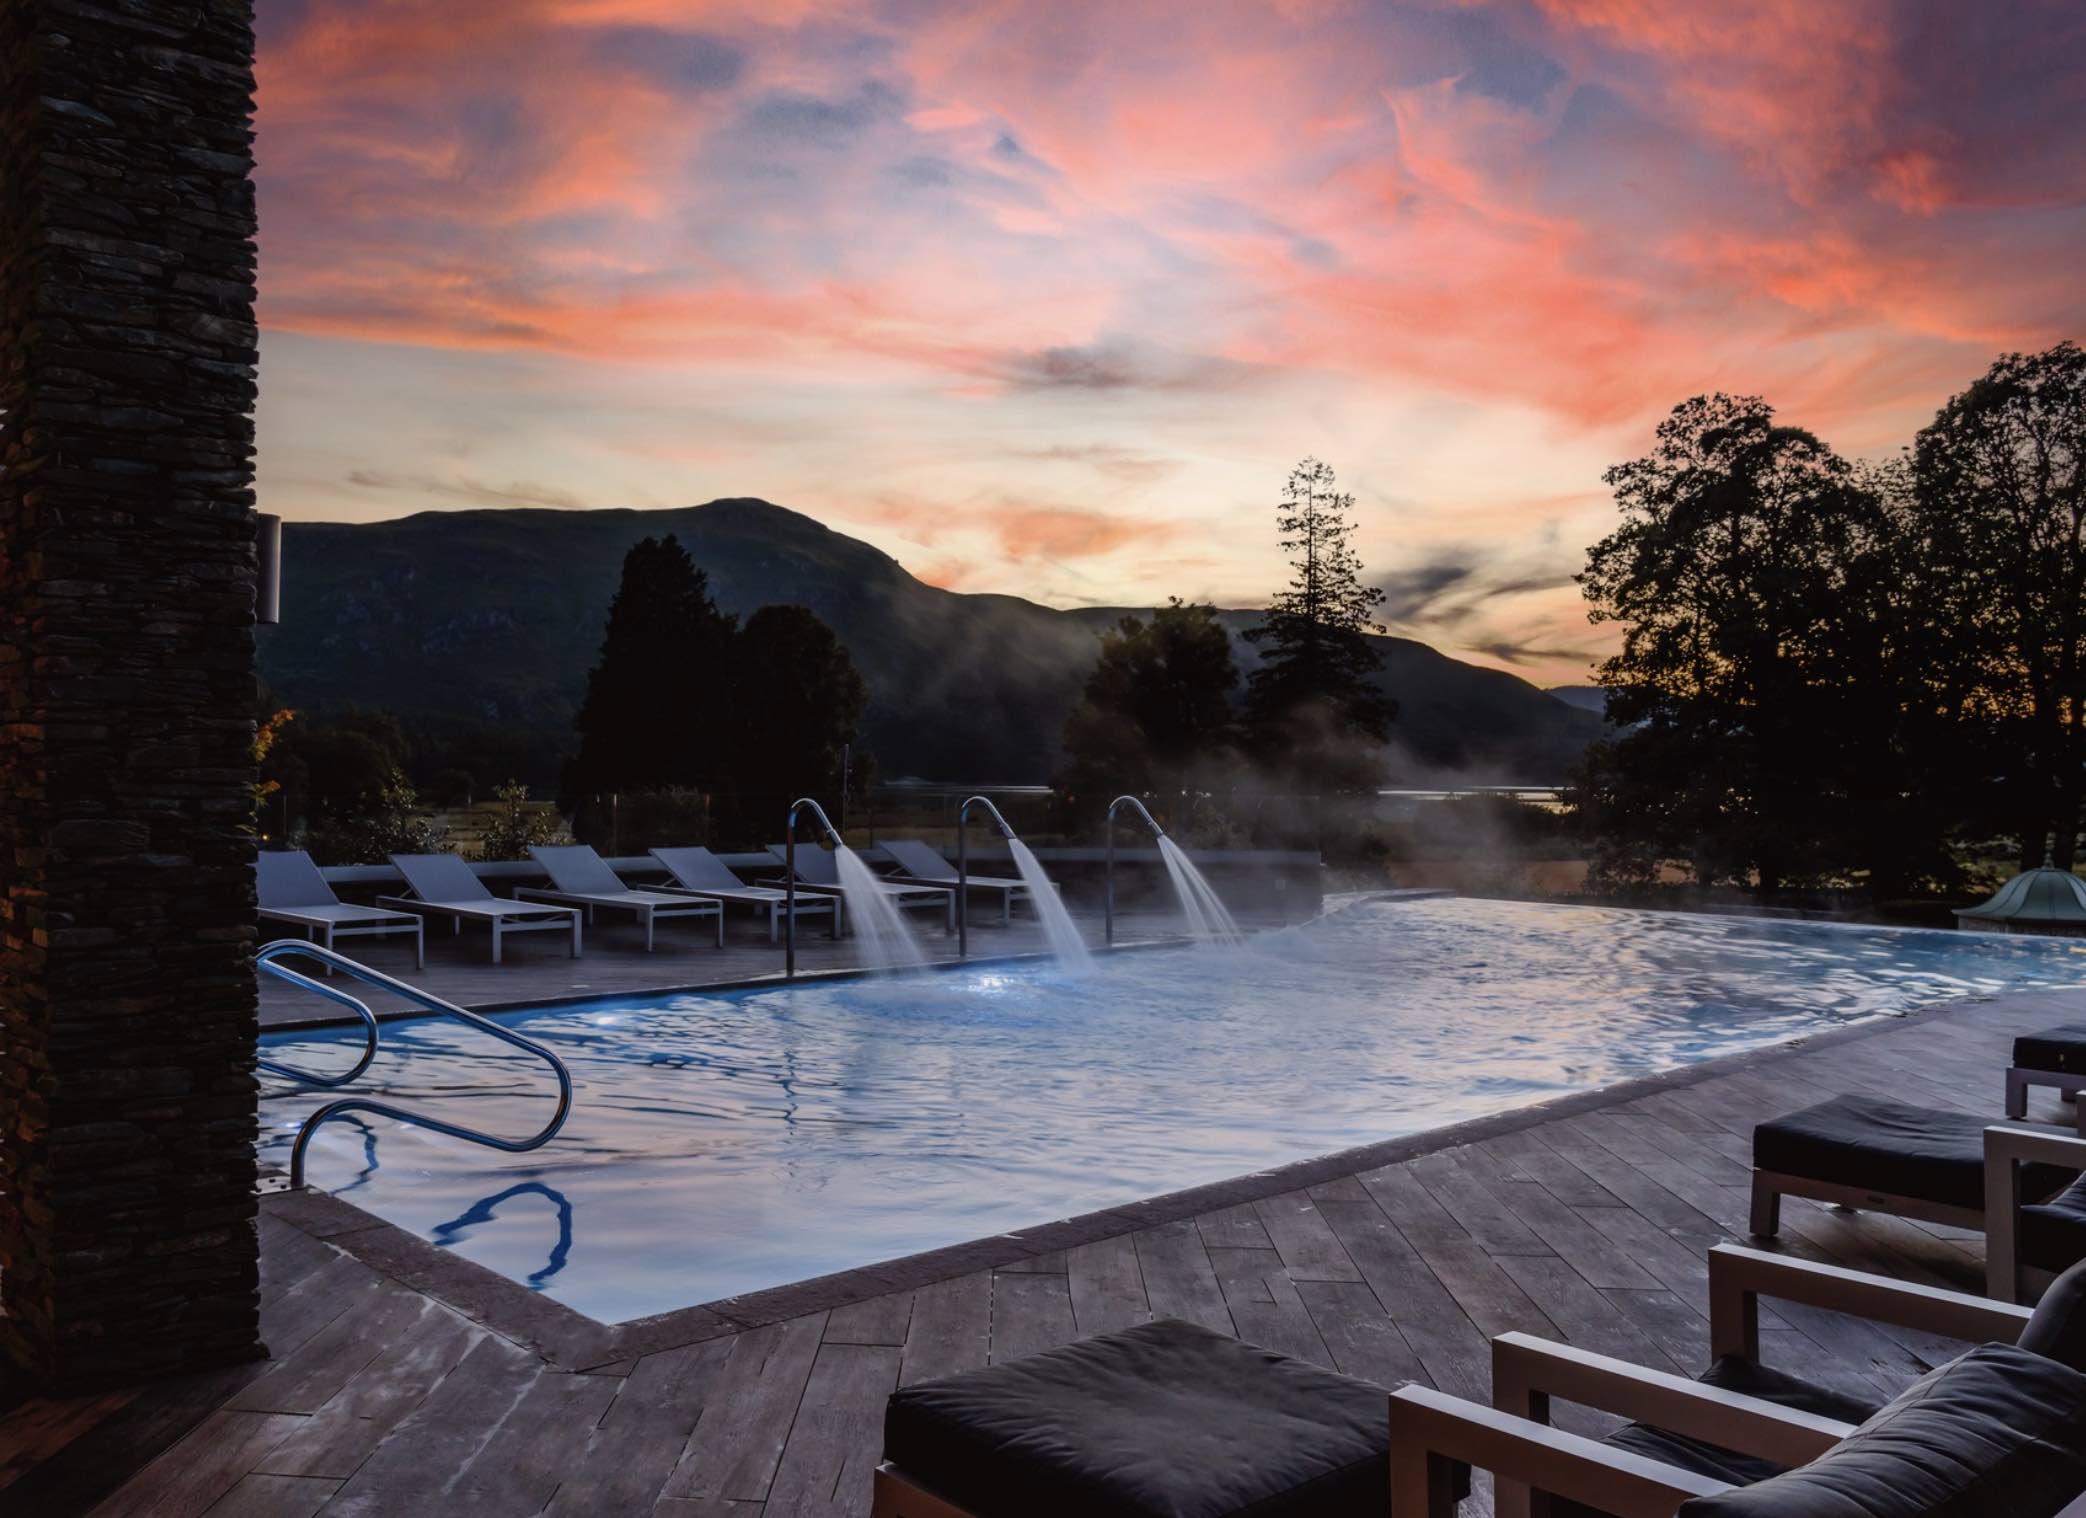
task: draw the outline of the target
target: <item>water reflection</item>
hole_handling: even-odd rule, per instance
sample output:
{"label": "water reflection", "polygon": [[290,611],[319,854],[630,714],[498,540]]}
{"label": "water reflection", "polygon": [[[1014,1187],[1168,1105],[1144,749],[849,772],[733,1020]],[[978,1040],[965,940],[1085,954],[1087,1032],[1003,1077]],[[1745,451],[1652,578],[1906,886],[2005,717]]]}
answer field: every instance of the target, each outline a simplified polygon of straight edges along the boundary
{"label": "water reflection", "polygon": [[434,1226],[429,1236],[433,1243],[447,1247],[466,1237],[471,1228],[491,1221],[500,1205],[512,1198],[523,1195],[537,1195],[548,1199],[554,1207],[557,1219],[558,1237],[543,1267],[528,1274],[524,1280],[533,1289],[541,1289],[544,1283],[566,1269],[573,1242],[573,1207],[563,1193],[539,1181],[529,1181],[517,1184],[477,1202],[456,1218]]}

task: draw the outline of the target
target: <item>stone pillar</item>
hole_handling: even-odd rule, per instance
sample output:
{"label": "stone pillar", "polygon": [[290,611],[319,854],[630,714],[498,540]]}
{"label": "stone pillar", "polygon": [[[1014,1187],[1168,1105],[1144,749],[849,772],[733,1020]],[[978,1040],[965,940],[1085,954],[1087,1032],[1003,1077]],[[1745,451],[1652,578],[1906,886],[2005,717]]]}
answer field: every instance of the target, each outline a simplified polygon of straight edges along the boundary
{"label": "stone pillar", "polygon": [[252,32],[248,0],[0,0],[0,1351],[48,1388],[83,1390],[257,1355],[252,861],[254,244],[251,174]]}

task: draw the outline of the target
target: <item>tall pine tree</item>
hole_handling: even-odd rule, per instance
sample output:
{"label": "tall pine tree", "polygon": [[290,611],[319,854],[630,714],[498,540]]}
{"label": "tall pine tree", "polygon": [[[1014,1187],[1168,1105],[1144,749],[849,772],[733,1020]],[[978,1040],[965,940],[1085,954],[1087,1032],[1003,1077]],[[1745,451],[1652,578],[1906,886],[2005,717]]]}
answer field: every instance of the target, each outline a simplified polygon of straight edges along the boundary
{"label": "tall pine tree", "polygon": [[1276,515],[1281,546],[1292,564],[1292,579],[1245,638],[1262,648],[1262,662],[1248,675],[1247,722],[1261,759],[1283,768],[1293,783],[1316,790],[1374,785],[1381,770],[1380,747],[1388,738],[1396,707],[1373,683],[1381,662],[1366,635],[1386,631],[1373,618],[1384,591],[1362,582],[1362,564],[1351,543],[1353,496],[1339,492],[1333,467],[1308,457],[1289,474]]}
{"label": "tall pine tree", "polygon": [[581,746],[569,773],[568,789],[578,794],[716,784],[732,760],[728,716],[735,620],[719,611],[709,593],[706,575],[671,534],[662,541],[648,537],[629,550],[608,616],[599,662],[589,674],[587,693],[576,722]]}

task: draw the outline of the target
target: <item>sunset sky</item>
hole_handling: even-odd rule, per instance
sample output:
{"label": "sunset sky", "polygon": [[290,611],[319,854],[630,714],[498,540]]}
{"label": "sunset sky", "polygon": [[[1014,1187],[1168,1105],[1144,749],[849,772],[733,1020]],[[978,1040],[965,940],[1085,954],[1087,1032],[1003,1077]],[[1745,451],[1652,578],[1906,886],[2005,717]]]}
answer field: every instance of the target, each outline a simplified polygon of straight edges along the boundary
{"label": "sunset sky", "polygon": [[1064,604],[1146,604],[1170,594],[1257,605],[1282,579],[1271,510],[1285,471],[1304,453],[1329,460],[1358,499],[1359,541],[1396,630],[1547,684],[1579,680],[1600,647],[1569,577],[1614,518],[1601,470],[1644,448],[1666,408],[1705,388],[1759,393],[1851,455],[1891,453],[2000,351],[2086,336],[2086,5],[1851,0],[1518,0],[1514,3],[1232,0],[265,0],[261,5],[262,507],[296,518],[360,520],[471,506],[665,506],[757,494],[873,542],[934,583]]}

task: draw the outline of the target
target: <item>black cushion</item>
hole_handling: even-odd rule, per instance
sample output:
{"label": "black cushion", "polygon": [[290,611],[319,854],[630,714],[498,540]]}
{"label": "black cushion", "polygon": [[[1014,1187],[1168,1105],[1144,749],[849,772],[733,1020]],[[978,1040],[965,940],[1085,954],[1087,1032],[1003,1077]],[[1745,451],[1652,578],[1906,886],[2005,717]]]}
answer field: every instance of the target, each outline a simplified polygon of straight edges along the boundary
{"label": "black cushion", "polygon": [[2086,1026],[2073,1025],[2045,1030],[2038,1034],[2019,1037],[2015,1040],[2013,1062],[2016,1067],[2065,1074],[2086,1076]]}
{"label": "black cushion", "polygon": [[1073,1516],[1197,1518],[1383,1514],[1387,1494],[1388,1391],[1177,1320],[1163,1320],[899,1391],[886,1404],[884,1457],[926,1488],[986,1518],[1065,1518]]}
{"label": "black cushion", "polygon": [[2019,1216],[2018,1251],[2021,1262],[2042,1270],[2064,1271],[2086,1258],[2086,1177],[2082,1177],[2046,1203],[2024,1206]]}
{"label": "black cushion", "polygon": [[1827,1454],[1793,1471],[1710,1497],[1690,1498],[1678,1510],[1680,1518],[1998,1518],[2050,1518],[2086,1489],[2086,1375],[2014,1346],[1986,1345],[1926,1375]]}
{"label": "black cushion", "polygon": [[2086,1374],[2086,1248],[2082,1248],[2078,1261],[2063,1271],[2041,1298],[2030,1321],[2018,1339],[2018,1347]]}
{"label": "black cushion", "polygon": [[[1817,1385],[1798,1377],[1739,1357],[1724,1357],[1696,1379],[1703,1384],[1758,1398],[1849,1424],[1861,1424],[1882,1407],[1882,1398],[1860,1398]],[[1748,1485],[1781,1473],[1786,1468],[1770,1461],[1740,1453],[1645,1424],[1632,1423],[1606,1436],[1603,1442],[1664,1463],[1736,1485]],[[1600,1511],[1571,1501],[1553,1498],[1551,1518],[1601,1518]]]}
{"label": "black cushion", "polygon": [[[1754,1163],[1760,1169],[1982,1212],[1984,1201],[1983,1131],[1993,1119],[1941,1109],[1923,1108],[1866,1096],[1844,1095],[1755,1127]],[[2046,1195],[2067,1184],[2073,1173],[2045,1165],[2022,1166],[2023,1195]]]}

